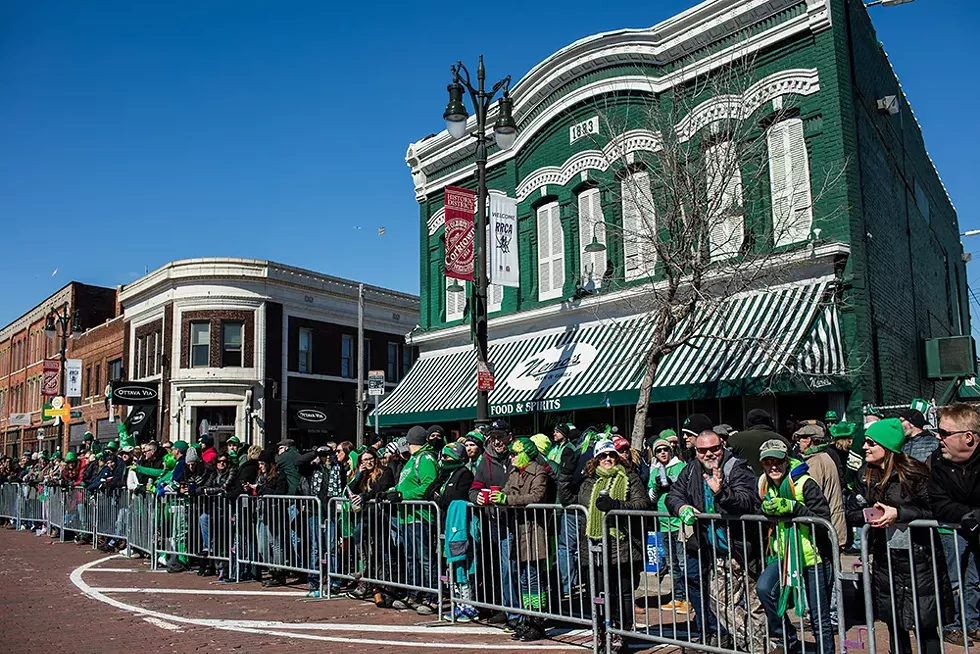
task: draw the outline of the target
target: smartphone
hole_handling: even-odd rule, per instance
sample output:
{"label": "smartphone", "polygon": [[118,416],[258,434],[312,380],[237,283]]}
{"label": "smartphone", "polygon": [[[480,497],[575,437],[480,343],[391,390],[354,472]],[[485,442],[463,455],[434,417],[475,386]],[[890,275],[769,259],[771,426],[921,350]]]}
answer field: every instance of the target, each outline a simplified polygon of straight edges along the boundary
{"label": "smartphone", "polygon": [[875,507],[869,507],[864,509],[863,508],[863,513],[865,521],[869,523],[884,516],[883,511]]}

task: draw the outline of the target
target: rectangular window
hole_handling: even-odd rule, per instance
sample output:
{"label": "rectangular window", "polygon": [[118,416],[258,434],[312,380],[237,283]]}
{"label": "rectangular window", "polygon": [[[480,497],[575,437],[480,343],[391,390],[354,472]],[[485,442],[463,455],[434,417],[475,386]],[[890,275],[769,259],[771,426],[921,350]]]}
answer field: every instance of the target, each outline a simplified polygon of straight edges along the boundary
{"label": "rectangular window", "polygon": [[811,232],[812,216],[809,163],[801,118],[793,118],[772,124],[767,136],[771,189],[773,224],[773,242],[775,246],[783,246],[808,240]]}
{"label": "rectangular window", "polygon": [[606,241],[605,221],[602,210],[600,192],[598,188],[584,190],[578,197],[579,233],[579,239],[581,254],[581,267],[580,274],[582,287],[588,290],[593,290],[601,287],[606,268],[607,259],[605,250],[597,252],[589,252],[585,249],[592,243],[593,238],[599,243],[605,245]]}
{"label": "rectangular window", "polygon": [[624,277],[626,281],[653,277],[656,260],[655,240],[657,236],[655,211],[650,183],[649,174],[644,171],[635,171],[621,181],[624,260]]}
{"label": "rectangular window", "polygon": [[392,342],[388,342],[387,347],[387,360],[386,381],[391,382],[397,382],[398,380],[399,365],[398,352],[398,343]]}
{"label": "rectangular window", "polygon": [[351,378],[355,376],[352,369],[353,359],[354,340],[352,336],[348,335],[342,335],[341,362],[341,376],[345,378]]}
{"label": "rectangular window", "polygon": [[[445,277],[444,279],[446,288],[445,292],[446,308],[445,321],[449,322],[462,319],[464,312],[467,295],[465,290],[467,286],[468,282]],[[464,290],[451,290],[450,288],[455,281]]]}
{"label": "rectangular window", "polygon": [[108,381],[116,381],[122,379],[122,359],[116,359],[109,362],[107,370],[108,374]]}
{"label": "rectangular window", "polygon": [[101,364],[96,364],[94,370],[94,374],[95,382],[94,387],[90,390],[91,396],[95,396],[101,393],[102,386],[101,381]]}
{"label": "rectangular window", "polygon": [[190,324],[191,334],[191,358],[190,363],[191,367],[208,367],[210,364],[209,358],[210,352],[210,324],[207,322],[193,322]]}
{"label": "rectangular window", "polygon": [[538,299],[540,301],[561,298],[565,281],[564,260],[564,233],[560,218],[559,205],[556,201],[538,208],[537,213],[538,281]]}
{"label": "rectangular window", "polygon": [[152,349],[150,363],[151,374],[158,374],[160,371],[159,355],[160,345],[160,332],[154,332],[152,335]]}
{"label": "rectangular window", "polygon": [[243,364],[243,338],[244,324],[241,322],[222,322],[222,367],[241,367]]}
{"label": "rectangular window", "polygon": [[[365,337],[363,352],[363,363],[364,377],[366,378],[368,372],[371,368],[371,341]],[[356,376],[356,370],[355,373]]]}
{"label": "rectangular window", "polygon": [[312,329],[306,328],[299,328],[298,356],[298,372],[303,373],[312,373],[312,347],[313,333]]}
{"label": "rectangular window", "polygon": [[85,386],[83,394],[84,397],[90,397],[92,388],[91,384],[92,378],[92,370],[90,365],[86,369],[85,382]]}
{"label": "rectangular window", "polygon": [[401,377],[404,378],[408,373],[414,361],[414,348],[405,344],[402,349],[402,360]]}
{"label": "rectangular window", "polygon": [[737,152],[730,140],[707,147],[704,158],[707,190],[706,196],[707,206],[705,213],[709,218],[708,232],[710,256],[711,260],[726,259],[737,255],[741,250],[744,240],[744,228],[742,212],[742,179]]}

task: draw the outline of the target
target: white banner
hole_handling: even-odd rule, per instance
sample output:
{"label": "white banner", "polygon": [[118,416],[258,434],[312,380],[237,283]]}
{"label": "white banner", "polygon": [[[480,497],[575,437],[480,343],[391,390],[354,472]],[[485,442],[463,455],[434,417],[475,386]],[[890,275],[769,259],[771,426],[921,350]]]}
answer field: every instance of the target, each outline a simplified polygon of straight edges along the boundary
{"label": "white banner", "polygon": [[67,359],[65,365],[65,377],[66,391],[65,395],[68,397],[82,397],[82,359]]}
{"label": "white banner", "polygon": [[30,413],[12,413],[9,415],[8,424],[10,426],[29,426],[31,423]]}
{"label": "white banner", "polygon": [[517,231],[517,200],[503,195],[491,194],[489,198],[489,243],[490,251],[489,282],[496,285],[519,287],[519,267]]}

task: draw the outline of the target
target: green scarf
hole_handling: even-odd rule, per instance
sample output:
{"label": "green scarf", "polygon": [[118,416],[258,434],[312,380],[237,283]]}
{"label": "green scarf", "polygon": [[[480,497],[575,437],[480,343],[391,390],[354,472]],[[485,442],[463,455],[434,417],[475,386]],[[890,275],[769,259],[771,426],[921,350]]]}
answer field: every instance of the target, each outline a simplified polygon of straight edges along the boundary
{"label": "green scarf", "polygon": [[[784,546],[784,552],[772,551],[767,563],[777,562],[780,567],[781,590],[777,607],[777,616],[784,617],[792,600],[796,615],[801,618],[805,612],[806,604],[803,570],[803,553],[798,525],[784,522],[778,522],[770,527],[770,542],[774,550],[781,542]],[[796,501],[795,485],[792,476],[793,469],[799,465],[799,461],[791,460],[786,474],[780,484],[778,491],[774,492],[766,475],[762,475],[760,482],[760,497],[764,500],[767,496]]]}
{"label": "green scarf", "polygon": [[[596,501],[601,490],[608,490],[612,499],[623,501],[627,500],[628,478],[625,469],[622,465],[617,465],[609,470],[599,467],[595,469],[596,478],[589,501],[586,531],[588,537],[595,540],[602,539],[602,523],[605,513],[596,508]],[[612,529],[609,533],[619,539],[618,530]]]}
{"label": "green scarf", "polygon": [[820,443],[822,444],[813,445],[802,454],[806,456],[810,456],[825,451],[830,447],[831,443]]}

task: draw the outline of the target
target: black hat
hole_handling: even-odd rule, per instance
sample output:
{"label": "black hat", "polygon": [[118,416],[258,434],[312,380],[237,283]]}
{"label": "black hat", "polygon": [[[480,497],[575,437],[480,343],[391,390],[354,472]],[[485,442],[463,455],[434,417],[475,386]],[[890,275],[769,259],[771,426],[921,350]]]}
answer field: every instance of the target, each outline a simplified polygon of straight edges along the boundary
{"label": "black hat", "polygon": [[570,433],[570,429],[566,423],[559,423],[555,425],[554,431],[560,433],[567,439]]}
{"label": "black hat", "polygon": [[428,432],[424,427],[416,425],[409,430],[406,436],[406,440],[409,445],[422,445],[426,443],[428,436]]}
{"label": "black hat", "polygon": [[773,419],[769,413],[763,409],[756,408],[749,411],[746,418],[746,426],[750,427],[758,425],[765,426],[771,429],[774,429]]}
{"label": "black hat", "polygon": [[898,413],[900,418],[904,419],[919,429],[924,429],[926,422],[925,418],[921,411],[909,408],[911,409],[904,409]]}
{"label": "black hat", "polygon": [[711,430],[714,425],[712,420],[707,415],[700,413],[693,414],[686,419],[683,426],[682,430],[697,435],[704,431]]}
{"label": "black hat", "polygon": [[267,464],[276,462],[275,461],[276,454],[270,450],[263,450],[259,456],[258,461],[261,462],[267,463]]}
{"label": "black hat", "polygon": [[434,433],[444,437],[445,436],[445,432],[444,428],[440,425],[432,425],[427,432],[427,436],[431,437]]}

